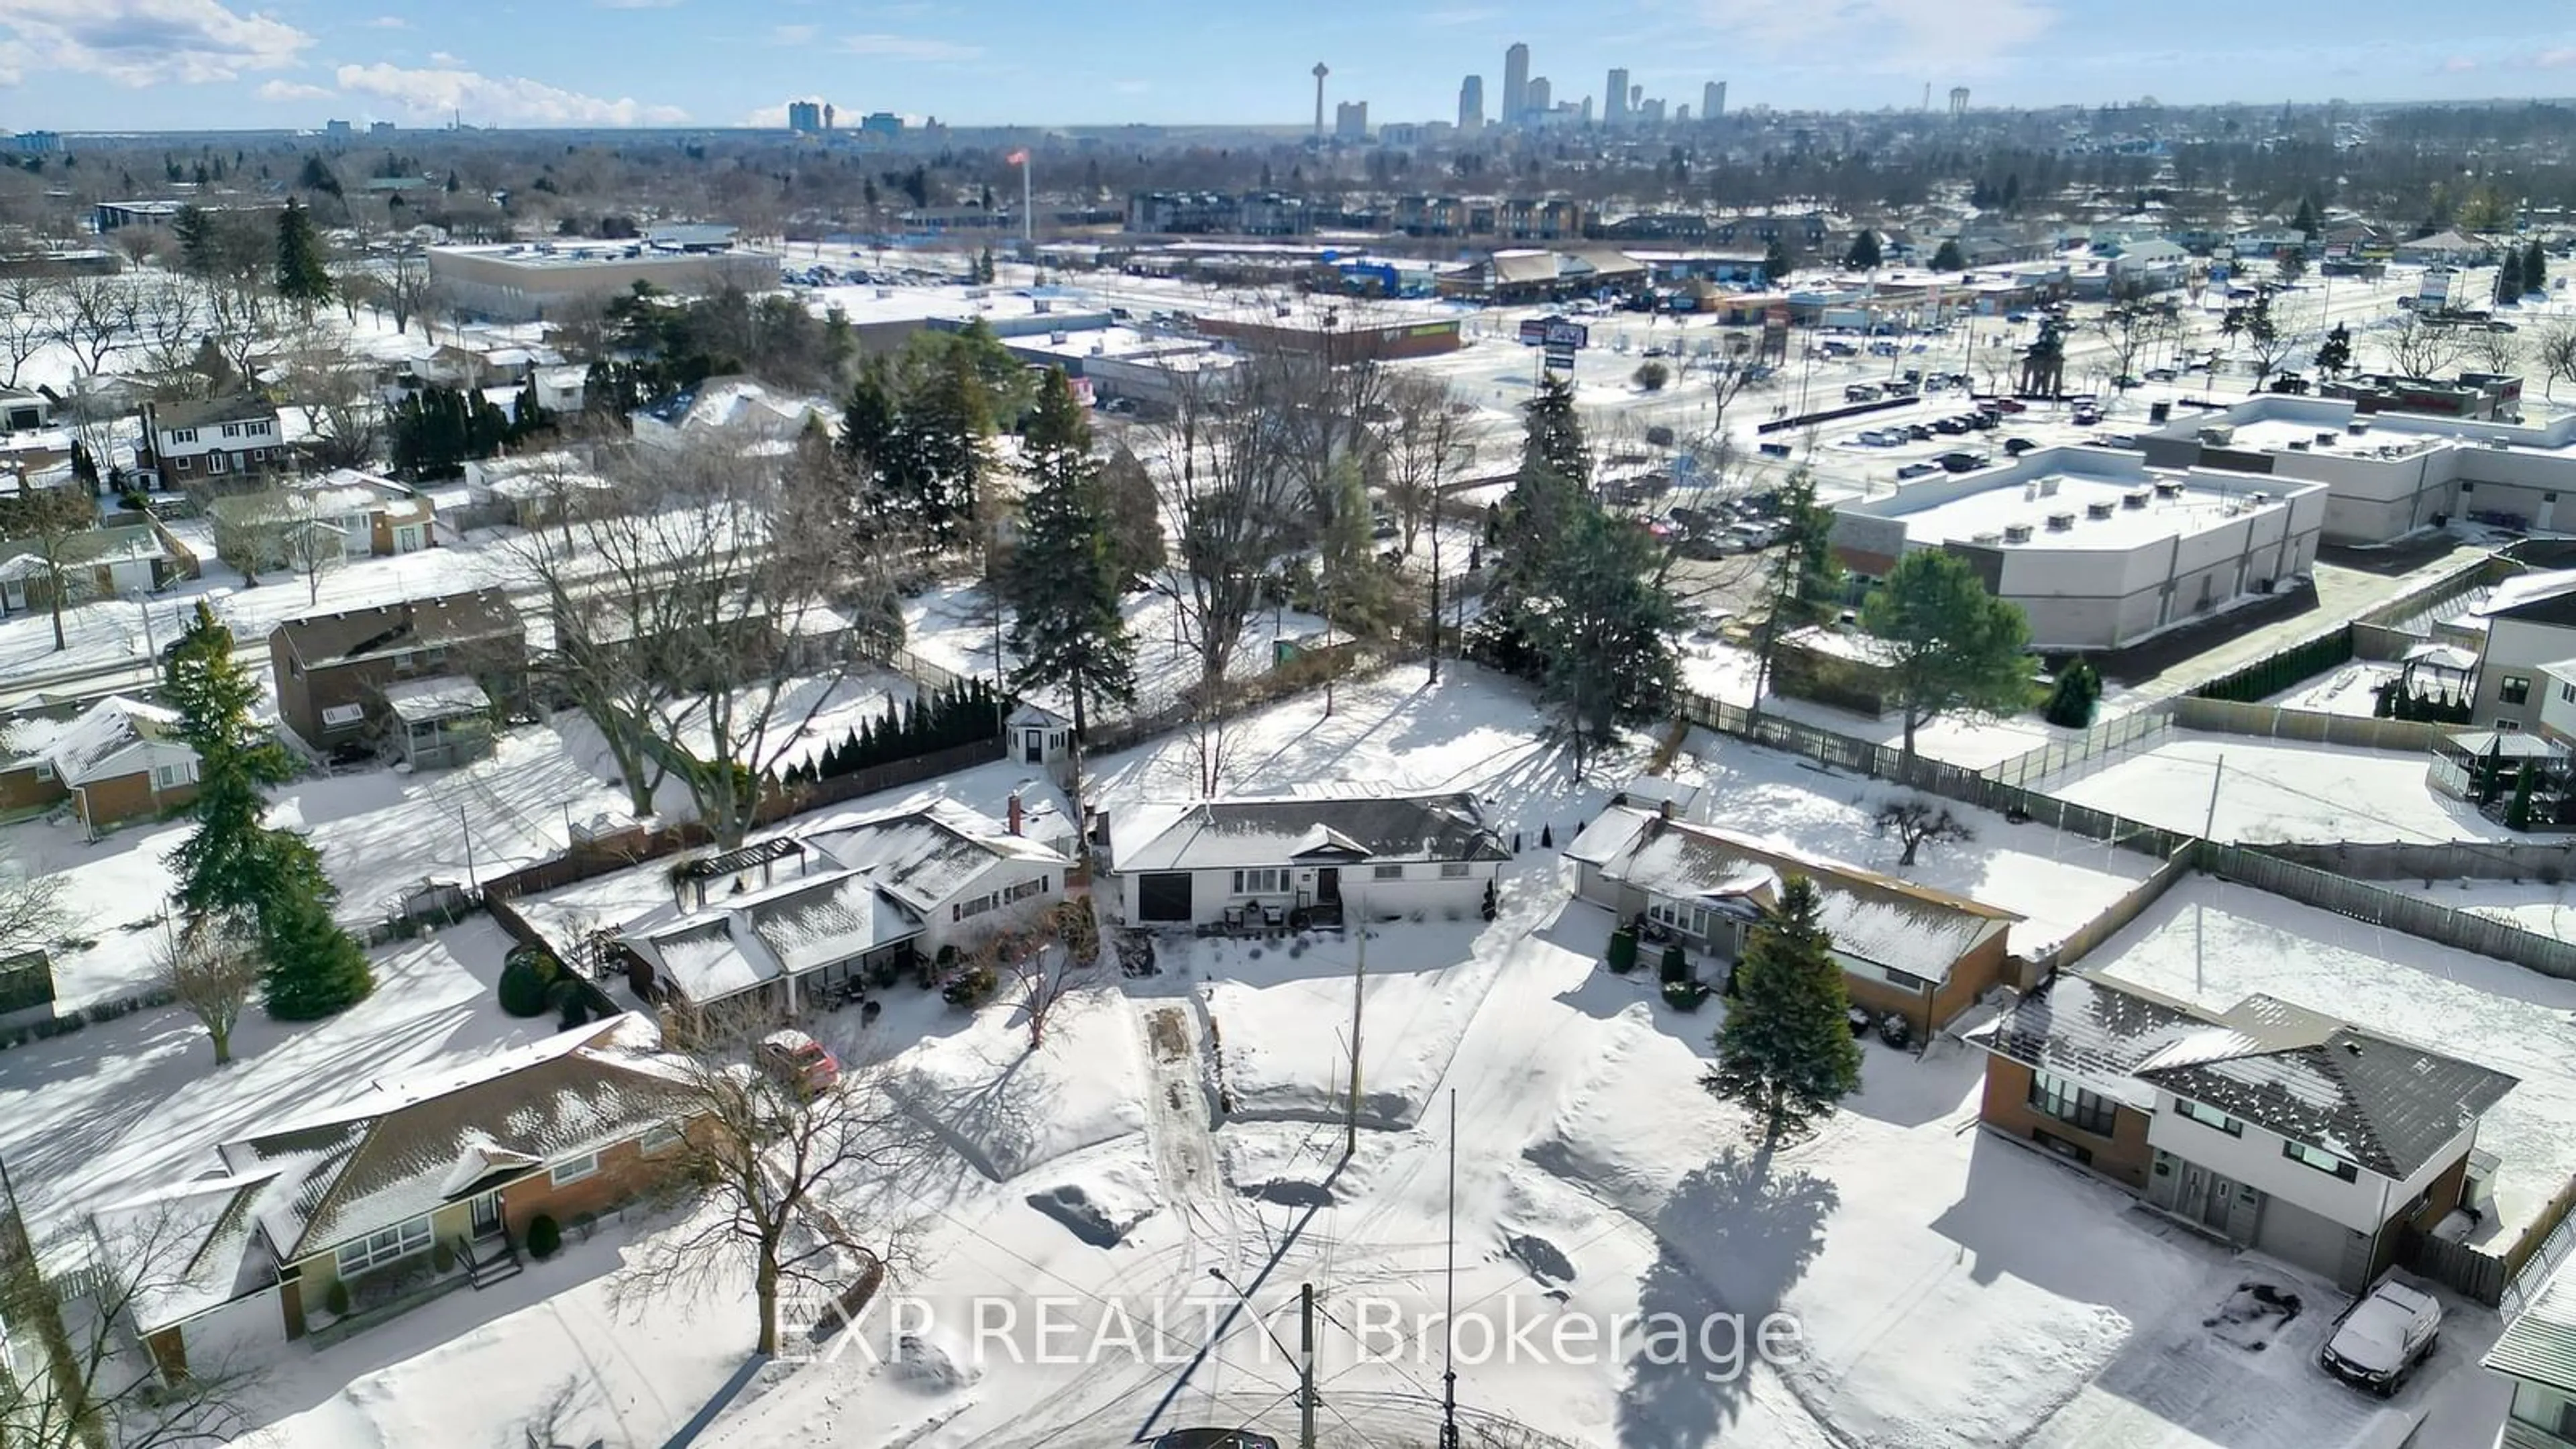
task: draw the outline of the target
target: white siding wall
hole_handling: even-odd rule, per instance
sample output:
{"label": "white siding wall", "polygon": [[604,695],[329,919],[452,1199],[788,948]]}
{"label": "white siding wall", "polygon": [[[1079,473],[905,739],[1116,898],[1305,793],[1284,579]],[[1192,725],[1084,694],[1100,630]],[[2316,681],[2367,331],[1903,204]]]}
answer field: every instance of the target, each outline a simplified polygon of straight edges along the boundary
{"label": "white siding wall", "polygon": [[2355,1229],[2370,1232],[2414,1195],[2364,1168],[2351,1182],[2284,1156],[2284,1137],[2248,1122],[2237,1137],[2176,1114],[2173,1095],[2159,1091],[2148,1137],[2150,1145]]}
{"label": "white siding wall", "polygon": [[[921,950],[935,954],[942,946],[954,944],[963,950],[999,927],[1028,920],[1063,898],[1065,864],[1010,859],[995,862],[933,911],[925,922]],[[1010,886],[1044,877],[1048,883],[1045,891],[979,914],[958,918],[957,908],[980,898],[1005,894]]]}
{"label": "white siding wall", "polygon": [[[2507,719],[2528,730],[2538,723],[2548,682],[2538,667],[2576,656],[2576,630],[2524,620],[2498,618],[2490,622],[2487,642],[2477,677],[2477,695],[2472,726],[2480,729],[2493,728],[2498,719]],[[2530,688],[2523,704],[2516,706],[2502,703],[2503,684],[2508,676],[2530,680]]]}

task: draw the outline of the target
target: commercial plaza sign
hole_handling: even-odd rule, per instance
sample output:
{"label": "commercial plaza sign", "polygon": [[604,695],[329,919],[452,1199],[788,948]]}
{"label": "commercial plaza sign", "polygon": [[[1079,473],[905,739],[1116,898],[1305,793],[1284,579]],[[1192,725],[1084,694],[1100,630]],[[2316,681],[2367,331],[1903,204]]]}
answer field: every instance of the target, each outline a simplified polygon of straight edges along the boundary
{"label": "commercial plaza sign", "polygon": [[1519,328],[1519,340],[1525,345],[1541,345],[1552,351],[1575,351],[1588,347],[1588,328],[1585,324],[1560,317],[1524,319]]}

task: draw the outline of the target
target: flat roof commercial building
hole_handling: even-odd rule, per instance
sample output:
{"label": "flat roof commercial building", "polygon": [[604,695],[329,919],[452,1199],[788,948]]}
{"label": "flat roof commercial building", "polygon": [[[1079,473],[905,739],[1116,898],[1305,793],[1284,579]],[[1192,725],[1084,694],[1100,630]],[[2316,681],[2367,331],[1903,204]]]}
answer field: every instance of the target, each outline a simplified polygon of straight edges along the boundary
{"label": "flat roof commercial building", "polygon": [[629,292],[638,281],[677,295],[706,295],[730,288],[757,293],[776,289],[781,283],[781,261],[772,254],[748,250],[647,242],[469,244],[429,248],[430,275],[456,305],[467,311],[503,321],[534,320],[579,304]]}
{"label": "flat roof commercial building", "polygon": [[2327,489],[2314,481],[2260,480],[2207,470],[2151,471],[2136,454],[2089,448],[2039,449],[2005,466],[1925,480],[1837,510],[1832,538],[1837,555],[1856,574],[1882,578],[1907,551],[1939,547],[1968,560],[1992,594],[2023,607],[2036,648],[2112,650],[2276,587],[2312,568],[2324,521]]}
{"label": "flat roof commercial building", "polygon": [[2351,400],[2261,394],[2217,413],[2179,419],[2140,440],[2150,465],[2225,470],[2280,482],[2318,482],[2329,489],[2324,540],[2338,544],[2376,544],[2456,518],[2510,528],[2549,531],[2576,528],[2576,412],[2532,424],[2394,412],[2365,413]]}

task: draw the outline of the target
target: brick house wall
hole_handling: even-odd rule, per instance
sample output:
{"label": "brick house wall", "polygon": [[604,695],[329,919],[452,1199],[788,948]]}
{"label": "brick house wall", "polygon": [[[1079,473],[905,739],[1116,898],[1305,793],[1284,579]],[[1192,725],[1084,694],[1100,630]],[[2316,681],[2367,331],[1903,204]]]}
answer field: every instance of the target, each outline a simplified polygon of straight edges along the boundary
{"label": "brick house wall", "polygon": [[0,772],[0,813],[53,805],[68,798],[68,792],[56,778],[39,775],[36,769],[32,766]]}
{"label": "brick house wall", "polygon": [[153,772],[146,770],[90,783],[78,791],[80,815],[91,828],[102,828],[136,819],[147,818],[194,800],[199,790],[197,781],[187,781],[166,790],[157,789]]}
{"label": "brick house wall", "polygon": [[2110,1136],[2094,1135],[2030,1106],[2034,1071],[2026,1064],[1989,1054],[1980,1109],[1980,1120],[1991,1129],[2046,1150],[2048,1144],[2038,1140],[2039,1133],[2087,1150],[2091,1169],[2140,1192],[2145,1188],[2153,1155],[2147,1141],[2149,1115],[2124,1106],[2116,1107]]}
{"label": "brick house wall", "polygon": [[501,1189],[504,1225],[514,1240],[524,1242],[528,1223],[539,1214],[549,1215],[566,1228],[582,1213],[598,1214],[631,1201],[658,1185],[684,1159],[676,1143],[647,1154],[638,1139],[630,1139],[599,1151],[599,1170],[585,1179],[555,1187],[549,1173],[540,1172]]}

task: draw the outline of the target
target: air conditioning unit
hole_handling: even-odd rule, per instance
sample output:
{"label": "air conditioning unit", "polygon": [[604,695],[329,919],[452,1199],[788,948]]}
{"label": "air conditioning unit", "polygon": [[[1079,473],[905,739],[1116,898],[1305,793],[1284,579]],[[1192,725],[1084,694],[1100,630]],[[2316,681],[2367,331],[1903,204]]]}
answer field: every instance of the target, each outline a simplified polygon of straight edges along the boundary
{"label": "air conditioning unit", "polygon": [[2108,501],[2099,501],[2087,504],[2086,514],[2088,518],[2095,520],[2106,520],[2114,516],[2117,509],[2116,505]]}
{"label": "air conditioning unit", "polygon": [[1972,543],[1990,546],[2000,543],[2003,539],[2003,534],[1991,531],[1975,533],[1972,537]]}
{"label": "air conditioning unit", "polygon": [[2297,439],[2289,442],[2287,446],[2290,451],[2309,451],[2313,447],[2309,439]]}
{"label": "air conditioning unit", "polygon": [[2371,428],[2370,422],[2366,419],[2356,418],[2347,424],[2346,430],[2348,434],[2355,436],[2362,436],[2368,434]]}
{"label": "air conditioning unit", "polygon": [[2184,487],[2181,483],[2172,481],[2159,481],[2152,486],[2156,497],[2164,499],[2176,499],[2181,497],[2184,492]]}
{"label": "air conditioning unit", "polygon": [[2034,530],[2027,524],[2006,525],[2002,532],[2002,541],[2007,544],[2017,544],[2030,542]]}
{"label": "air conditioning unit", "polygon": [[2329,431],[2319,431],[2314,436],[2314,442],[2320,446],[2331,446],[2336,440],[2339,434]]}
{"label": "air conditioning unit", "polygon": [[1038,314],[1046,314],[1051,312],[1052,304],[1050,299],[1033,299],[1033,313]]}
{"label": "air conditioning unit", "polygon": [[2038,481],[2039,493],[2041,497],[2055,497],[2059,490],[2059,479],[2052,477],[2045,477]]}
{"label": "air conditioning unit", "polygon": [[2501,451],[2510,449],[2512,445],[2510,440],[2504,437],[2499,436],[2486,439],[2485,443],[2488,448]]}
{"label": "air conditioning unit", "polygon": [[2148,490],[2139,489],[2124,493],[2121,500],[2121,507],[2128,509],[2145,509],[2148,505],[2151,496]]}
{"label": "air conditioning unit", "polygon": [[2272,501],[2271,495],[2260,491],[2249,494],[2244,502],[2248,508],[2259,508]]}
{"label": "air conditioning unit", "polygon": [[1069,341],[1069,334],[1063,330],[1055,330],[1050,333],[1050,344],[1055,345],[1066,345]]}
{"label": "air conditioning unit", "polygon": [[2051,531],[2069,531],[2074,527],[2075,515],[2071,513],[2052,513],[2046,517],[2046,526]]}

